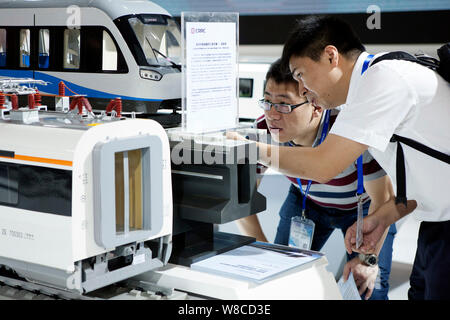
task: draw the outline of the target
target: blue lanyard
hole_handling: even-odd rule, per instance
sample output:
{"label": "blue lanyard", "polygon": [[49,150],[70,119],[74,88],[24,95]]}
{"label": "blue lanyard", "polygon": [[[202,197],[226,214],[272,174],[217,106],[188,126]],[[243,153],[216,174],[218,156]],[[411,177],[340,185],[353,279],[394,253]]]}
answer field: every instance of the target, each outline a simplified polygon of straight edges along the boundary
{"label": "blue lanyard", "polygon": [[[362,155],[358,157],[357,162],[358,183],[357,190],[357,196],[361,196],[364,192],[363,177],[363,160]],[[361,75],[366,71],[369,66],[370,61],[371,61],[374,56],[375,55],[368,55],[365,60],[362,68]]]}
{"label": "blue lanyard", "polygon": [[365,61],[364,61],[361,73],[361,75],[366,71],[369,66],[370,61],[371,61],[374,56],[374,55],[371,54],[367,56]]}
{"label": "blue lanyard", "polygon": [[[308,181],[307,186],[304,193],[303,193],[301,181],[298,177],[297,179],[298,185],[301,193],[303,197],[302,206],[302,214],[304,217],[304,214],[306,206],[306,199],[309,192],[310,187],[312,183],[311,179]],[[325,113],[325,117],[321,135],[318,145],[320,145],[324,140],[327,135],[330,119],[330,110],[326,110]]]}

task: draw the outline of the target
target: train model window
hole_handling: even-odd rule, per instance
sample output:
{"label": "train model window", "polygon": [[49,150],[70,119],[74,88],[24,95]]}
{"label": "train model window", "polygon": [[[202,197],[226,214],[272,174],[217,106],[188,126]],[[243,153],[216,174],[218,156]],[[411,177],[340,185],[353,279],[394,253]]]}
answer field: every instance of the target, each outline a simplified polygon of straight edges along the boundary
{"label": "train model window", "polygon": [[19,202],[17,207],[27,210],[37,211],[65,216],[71,216],[72,184],[72,171],[51,168],[23,165],[18,165],[19,175],[18,182],[19,194]]}
{"label": "train model window", "polygon": [[6,33],[6,29],[0,29],[0,67],[5,67],[6,65]]}
{"label": "train model window", "polygon": [[113,40],[109,34],[104,29],[103,33],[103,37],[102,56],[102,70],[105,71],[117,71],[118,54],[116,46]]}
{"label": "train model window", "polygon": [[80,29],[65,29],[64,32],[64,58],[63,67],[66,69],[80,69]]}
{"label": "train model window", "polygon": [[130,18],[129,21],[142,48],[144,53],[147,60],[152,59],[156,57],[156,53],[154,53],[150,44],[150,41],[146,40],[145,33],[145,25],[137,18]]}
{"label": "train model window", "polygon": [[16,168],[7,164],[0,164],[0,203],[15,205],[18,203],[18,173]]}
{"label": "train model window", "polygon": [[25,68],[29,68],[30,66],[30,55],[31,51],[30,46],[30,29],[21,29],[20,32],[20,52],[19,50],[20,57],[19,55],[20,63],[20,67]]}
{"label": "train model window", "polygon": [[50,38],[50,34],[49,29],[40,29],[39,32],[39,59],[39,68],[44,69],[48,69],[49,67],[50,51],[49,52]]}
{"label": "train model window", "polygon": [[175,21],[170,18],[157,15],[141,15],[138,17],[129,18],[129,23],[133,30],[137,38],[149,65],[162,65],[164,66],[171,65],[171,61],[178,63],[181,61],[181,52],[180,45],[181,37],[179,28]]}
{"label": "train model window", "polygon": [[239,97],[242,98],[251,98],[253,95],[253,79],[247,78],[239,78]]}
{"label": "train model window", "polygon": [[20,209],[35,211],[66,216],[71,216],[72,171],[34,166],[14,164],[10,163],[0,163],[0,203],[4,205]]}

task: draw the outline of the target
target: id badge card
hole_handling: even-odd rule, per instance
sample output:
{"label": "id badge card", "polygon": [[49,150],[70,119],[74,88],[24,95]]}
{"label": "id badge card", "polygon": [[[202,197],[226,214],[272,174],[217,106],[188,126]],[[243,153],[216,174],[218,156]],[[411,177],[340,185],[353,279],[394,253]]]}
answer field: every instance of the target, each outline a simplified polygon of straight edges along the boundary
{"label": "id badge card", "polygon": [[314,231],[315,225],[313,221],[304,217],[298,216],[294,216],[291,220],[290,232],[288,245],[291,247],[296,247],[302,249],[310,250],[312,242]]}

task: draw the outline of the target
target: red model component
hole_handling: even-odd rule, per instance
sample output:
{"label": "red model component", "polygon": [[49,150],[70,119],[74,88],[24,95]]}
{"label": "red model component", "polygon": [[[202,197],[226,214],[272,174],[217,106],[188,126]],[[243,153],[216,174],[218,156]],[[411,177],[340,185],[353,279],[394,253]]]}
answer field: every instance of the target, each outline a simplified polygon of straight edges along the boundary
{"label": "red model component", "polygon": [[19,106],[18,105],[18,96],[16,94],[12,94],[11,97],[12,109],[14,110],[18,110]]}
{"label": "red model component", "polygon": [[106,113],[111,112],[114,110],[116,111],[117,117],[121,117],[122,106],[122,102],[120,97],[117,98],[113,99],[109,102],[109,103],[106,108]]}
{"label": "red model component", "polygon": [[76,108],[74,107],[78,107],[79,112],[78,113],[80,116],[83,112],[83,106],[85,107],[88,112],[92,112],[92,108],[87,98],[86,98],[82,96],[75,96],[77,97],[73,97],[73,99],[70,105],[69,109],[72,110]]}
{"label": "red model component", "polygon": [[36,92],[34,96],[34,100],[35,106],[41,106],[41,96],[38,90],[36,90]]}
{"label": "red model component", "polygon": [[29,94],[28,97],[28,105],[29,109],[34,109],[35,105],[35,103],[34,94]]}
{"label": "red model component", "polygon": [[59,96],[65,96],[65,85],[63,81],[60,81],[58,85]]}
{"label": "red model component", "polygon": [[4,93],[0,92],[0,109],[5,109],[5,106],[4,105],[6,100],[5,97]]}

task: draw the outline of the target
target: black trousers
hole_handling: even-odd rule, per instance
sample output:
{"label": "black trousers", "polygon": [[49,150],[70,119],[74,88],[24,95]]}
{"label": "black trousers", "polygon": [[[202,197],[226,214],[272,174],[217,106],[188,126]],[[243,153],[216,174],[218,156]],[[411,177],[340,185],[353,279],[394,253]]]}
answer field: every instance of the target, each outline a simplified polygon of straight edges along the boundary
{"label": "black trousers", "polygon": [[450,300],[450,221],[442,222],[422,222],[420,226],[415,259],[412,272],[410,278],[410,288],[408,292],[408,300]]}

